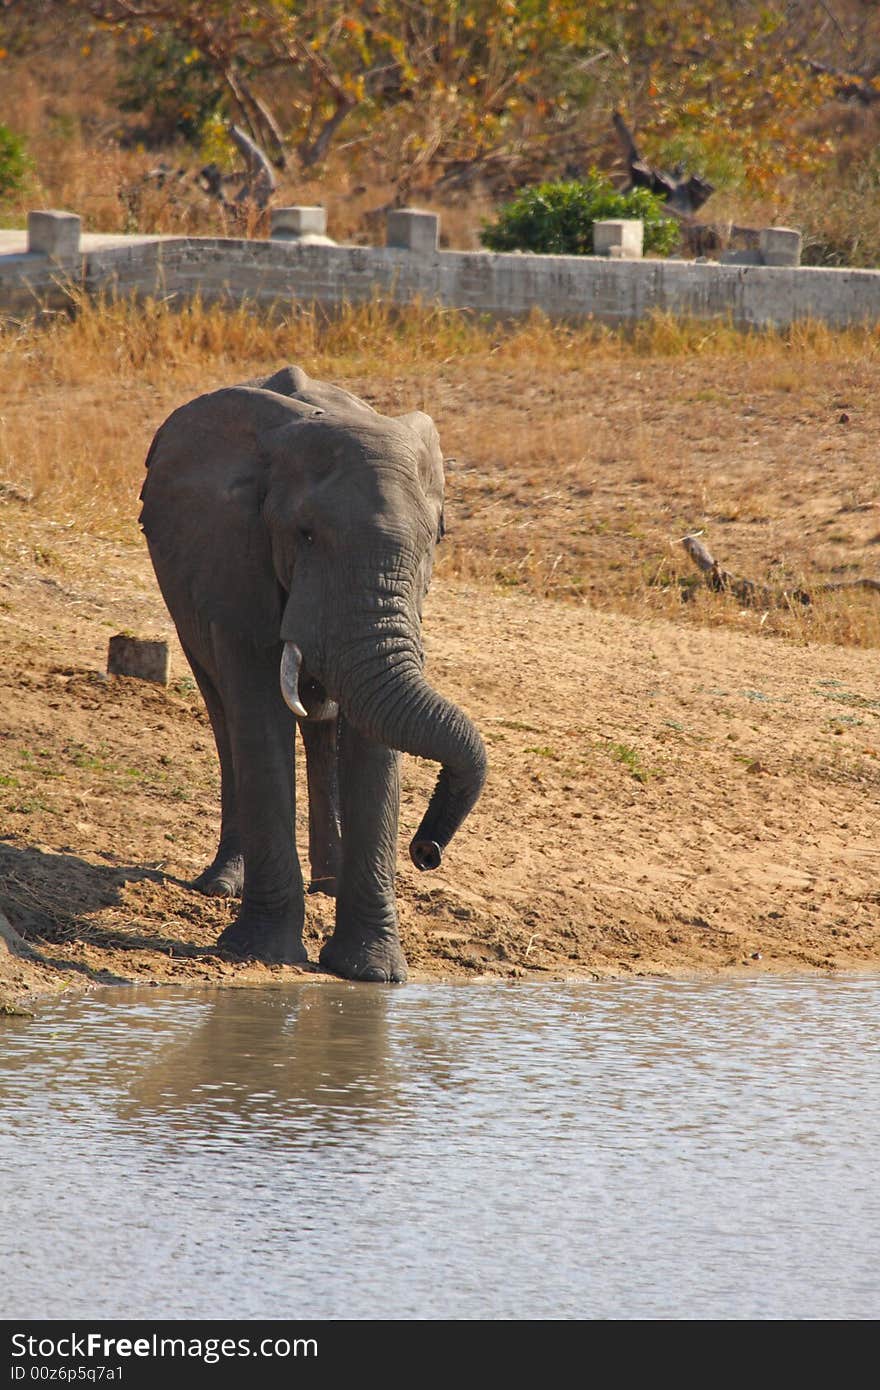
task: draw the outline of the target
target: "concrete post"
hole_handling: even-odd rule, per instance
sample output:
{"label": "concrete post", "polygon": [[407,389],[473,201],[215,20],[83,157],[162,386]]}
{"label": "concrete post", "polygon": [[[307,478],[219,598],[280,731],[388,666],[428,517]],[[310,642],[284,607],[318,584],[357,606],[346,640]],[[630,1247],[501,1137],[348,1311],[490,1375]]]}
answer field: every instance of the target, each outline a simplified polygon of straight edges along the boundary
{"label": "concrete post", "polygon": [[28,253],[41,254],[58,261],[67,261],[77,256],[80,250],[81,218],[75,214],[54,210],[42,210],[28,212]]}
{"label": "concrete post", "polygon": [[803,235],[797,230],[780,227],[771,227],[760,230],[760,249],[764,264],[768,266],[800,266]]}
{"label": "concrete post", "polygon": [[287,239],[300,238],[307,235],[326,236],[327,214],[322,206],[288,206],[271,208],[270,217],[270,237],[274,239]]}
{"label": "concrete post", "polygon": [[386,215],[386,246],[409,250],[420,255],[432,255],[437,252],[439,233],[439,215],[426,211],[406,208],[389,210]]}
{"label": "concrete post", "polygon": [[644,225],[641,219],[607,219],[594,222],[593,230],[594,255],[626,259],[641,259],[643,254]]}

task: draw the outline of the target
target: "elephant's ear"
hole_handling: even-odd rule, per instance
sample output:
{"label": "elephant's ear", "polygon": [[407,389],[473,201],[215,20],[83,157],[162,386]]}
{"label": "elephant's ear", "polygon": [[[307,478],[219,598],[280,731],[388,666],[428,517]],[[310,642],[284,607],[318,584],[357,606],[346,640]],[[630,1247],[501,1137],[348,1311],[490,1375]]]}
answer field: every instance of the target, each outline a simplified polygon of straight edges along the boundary
{"label": "elephant's ear", "polygon": [[260,512],[266,491],[269,461],[263,446],[264,437],[283,424],[320,413],[312,407],[261,389],[232,388],[205,395],[174,412],[159,430],[148,454],[140,517],[162,593],[179,627],[191,624],[201,632],[212,622],[266,647],[279,640],[282,598],[273,566],[269,535]]}

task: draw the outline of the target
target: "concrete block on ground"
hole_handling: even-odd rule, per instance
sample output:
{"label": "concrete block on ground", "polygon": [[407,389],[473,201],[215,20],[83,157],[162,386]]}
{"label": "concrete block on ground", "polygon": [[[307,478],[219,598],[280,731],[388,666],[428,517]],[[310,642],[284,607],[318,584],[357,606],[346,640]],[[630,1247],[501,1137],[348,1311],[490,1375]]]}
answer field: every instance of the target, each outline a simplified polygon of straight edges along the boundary
{"label": "concrete block on ground", "polygon": [[170,652],[168,642],[163,640],[142,639],[126,634],[117,634],[109,639],[107,670],[109,674],[125,675],[167,686],[170,672]]}
{"label": "concrete block on ground", "polygon": [[608,256],[621,259],[641,259],[643,254],[644,225],[641,219],[605,219],[594,222],[593,237],[594,254],[598,256]]}
{"label": "concrete block on ground", "polygon": [[407,208],[389,210],[386,215],[386,245],[411,251],[421,255],[433,255],[438,251],[439,228],[439,216],[435,213]]}
{"label": "concrete block on ground", "polygon": [[781,227],[771,227],[760,230],[760,249],[764,264],[770,266],[800,266],[803,236],[798,230]]}
{"label": "concrete block on ground", "polygon": [[761,266],[765,264],[763,256],[759,250],[748,249],[727,250],[720,254],[718,260],[721,265]]}
{"label": "concrete block on ground", "polygon": [[81,237],[81,218],[76,214],[55,210],[40,210],[28,212],[28,249],[29,253],[44,254],[57,261],[71,260],[79,254]]}
{"label": "concrete block on ground", "polygon": [[327,223],[326,210],[319,206],[288,206],[271,208],[270,217],[270,235],[272,239],[299,238],[306,235],[325,236]]}

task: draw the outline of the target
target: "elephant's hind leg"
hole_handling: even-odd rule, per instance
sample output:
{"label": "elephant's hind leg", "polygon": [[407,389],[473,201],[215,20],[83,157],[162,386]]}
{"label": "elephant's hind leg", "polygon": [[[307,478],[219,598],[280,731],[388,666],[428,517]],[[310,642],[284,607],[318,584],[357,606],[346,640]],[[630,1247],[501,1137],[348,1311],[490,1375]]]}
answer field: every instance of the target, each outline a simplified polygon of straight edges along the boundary
{"label": "elephant's hind leg", "polygon": [[223,703],[214,683],[189,649],[183,648],[205,703],[216,745],[221,773],[221,825],[218,849],[212,862],[193,882],[192,887],[206,896],[235,897],[241,894],[244,877],[244,862],[238,825],[232,753]]}
{"label": "elephant's hind leg", "polygon": [[306,757],[309,810],[309,855],[311,875],[308,893],[320,893],[336,897],[340,858],[340,822],[337,750],[337,720],[333,719],[318,722],[302,721],[300,726]]}

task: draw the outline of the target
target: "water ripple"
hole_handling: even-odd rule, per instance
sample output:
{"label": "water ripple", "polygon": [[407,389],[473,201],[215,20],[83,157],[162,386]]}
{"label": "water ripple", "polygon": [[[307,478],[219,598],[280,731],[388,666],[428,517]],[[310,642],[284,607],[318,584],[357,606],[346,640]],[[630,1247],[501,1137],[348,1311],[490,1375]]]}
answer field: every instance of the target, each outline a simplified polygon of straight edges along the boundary
{"label": "water ripple", "polygon": [[16,1278],[0,1291],[0,1317],[708,1318],[865,1318],[877,1316],[878,1215],[880,980],[835,979],[408,987],[403,991],[305,982],[286,989],[218,991],[114,990],[48,1006],[35,1023],[4,1025],[0,1080],[0,1201]]}

